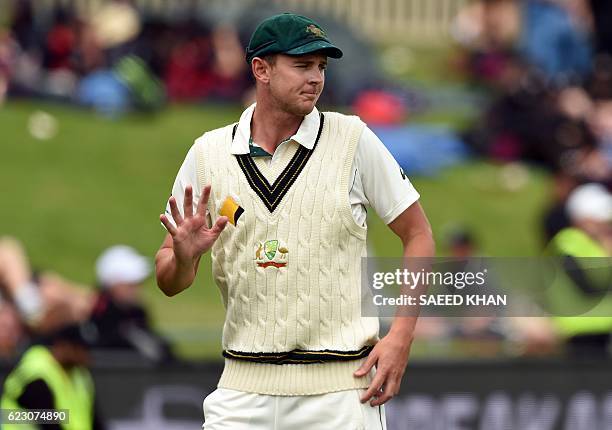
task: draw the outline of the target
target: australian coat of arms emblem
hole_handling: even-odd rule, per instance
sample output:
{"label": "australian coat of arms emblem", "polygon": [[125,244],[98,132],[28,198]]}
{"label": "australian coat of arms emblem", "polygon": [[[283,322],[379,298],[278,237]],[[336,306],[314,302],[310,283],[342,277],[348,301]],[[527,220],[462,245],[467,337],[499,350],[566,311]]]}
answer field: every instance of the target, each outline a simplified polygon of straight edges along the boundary
{"label": "australian coat of arms emblem", "polygon": [[278,268],[287,266],[287,255],[289,251],[286,246],[281,245],[280,240],[268,240],[263,243],[258,243],[255,252],[255,261],[258,266],[265,268],[271,266]]}
{"label": "australian coat of arms emblem", "polygon": [[326,36],[325,32],[320,28],[312,24],[306,27],[306,32],[310,33],[312,36],[321,38]]}

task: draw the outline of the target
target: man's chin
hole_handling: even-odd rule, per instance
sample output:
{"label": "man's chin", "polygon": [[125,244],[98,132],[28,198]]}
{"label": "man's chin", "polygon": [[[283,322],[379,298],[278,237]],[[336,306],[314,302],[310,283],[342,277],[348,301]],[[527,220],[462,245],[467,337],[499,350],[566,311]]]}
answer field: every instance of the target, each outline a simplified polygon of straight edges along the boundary
{"label": "man's chin", "polygon": [[300,116],[301,115],[305,116],[311,113],[314,109],[316,104],[316,100],[311,101],[313,102],[309,102],[301,104],[298,108],[300,112]]}

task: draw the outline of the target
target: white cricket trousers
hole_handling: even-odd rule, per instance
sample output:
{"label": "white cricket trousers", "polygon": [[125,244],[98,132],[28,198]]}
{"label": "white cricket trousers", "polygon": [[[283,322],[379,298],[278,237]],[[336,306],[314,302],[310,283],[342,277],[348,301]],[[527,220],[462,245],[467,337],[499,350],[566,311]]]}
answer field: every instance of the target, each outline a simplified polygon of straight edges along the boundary
{"label": "white cricket trousers", "polygon": [[204,399],[203,405],[205,422],[203,426],[203,430],[386,430],[385,411],[383,406],[372,407],[369,403],[362,404],[359,399],[364,390],[351,390],[308,396],[282,396],[264,395],[220,388],[218,388]]}

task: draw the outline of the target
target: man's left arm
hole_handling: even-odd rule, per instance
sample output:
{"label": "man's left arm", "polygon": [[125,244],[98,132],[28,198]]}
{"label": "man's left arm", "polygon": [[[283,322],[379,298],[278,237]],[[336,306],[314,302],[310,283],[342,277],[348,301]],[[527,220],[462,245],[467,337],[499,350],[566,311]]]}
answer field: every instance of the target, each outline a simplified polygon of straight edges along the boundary
{"label": "man's left arm", "polygon": [[[358,203],[364,206],[371,206],[381,218],[403,242],[403,257],[430,257],[434,255],[434,246],[430,225],[418,200],[420,196],[406,175],[392,155],[373,131],[366,127],[361,136],[357,149],[354,162],[355,179],[350,191],[352,203]],[[417,316],[396,316],[387,335],[375,347],[364,364],[354,375],[360,377],[365,376],[375,364],[377,371],[373,382],[362,398],[364,402],[372,399],[371,404],[375,406],[386,402],[398,392],[403,373],[407,362]]]}
{"label": "man's left arm", "polygon": [[[387,335],[378,342],[362,366],[355,372],[355,376],[360,377],[365,376],[376,364],[376,374],[370,386],[360,399],[365,403],[369,399],[372,406],[377,406],[385,403],[398,393],[403,375],[407,364],[417,318],[417,316],[396,316]],[[403,241],[403,257],[432,257],[435,253],[435,246],[430,225],[418,200],[405,210],[393,221],[389,225],[392,231]]]}

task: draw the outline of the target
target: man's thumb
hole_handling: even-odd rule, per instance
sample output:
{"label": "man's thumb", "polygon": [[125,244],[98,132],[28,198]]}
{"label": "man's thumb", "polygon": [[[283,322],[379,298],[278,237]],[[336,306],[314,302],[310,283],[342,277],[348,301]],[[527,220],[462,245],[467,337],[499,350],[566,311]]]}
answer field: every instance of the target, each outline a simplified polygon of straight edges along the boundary
{"label": "man's thumb", "polygon": [[215,224],[212,229],[212,231],[215,235],[219,235],[224,229],[226,226],[228,222],[228,218],[224,216],[220,216],[222,217],[219,217],[215,223]]}

